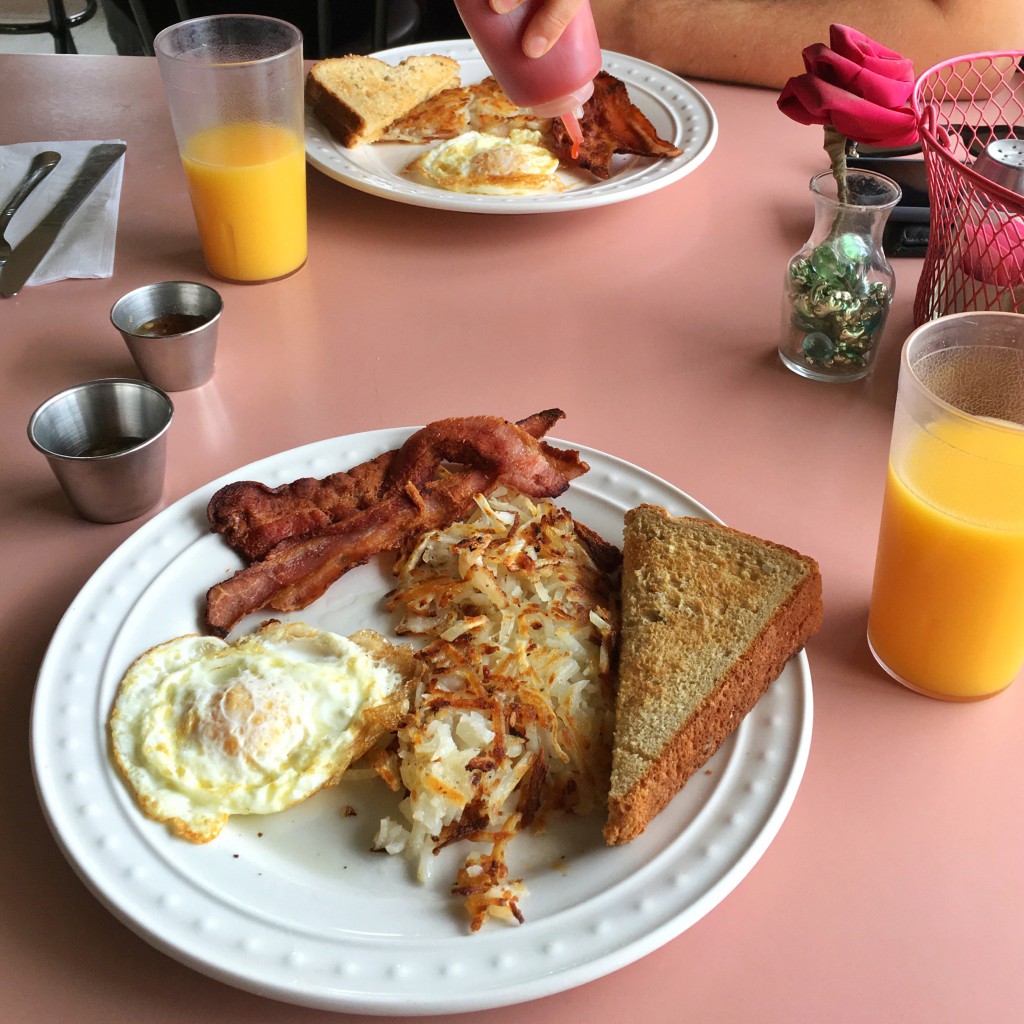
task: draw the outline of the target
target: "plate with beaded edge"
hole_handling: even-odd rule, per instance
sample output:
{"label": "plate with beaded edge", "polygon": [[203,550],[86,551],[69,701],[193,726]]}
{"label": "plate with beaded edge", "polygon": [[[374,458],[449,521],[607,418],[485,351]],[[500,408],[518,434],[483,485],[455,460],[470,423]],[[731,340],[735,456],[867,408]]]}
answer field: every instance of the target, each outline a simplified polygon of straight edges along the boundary
{"label": "plate with beaded edge", "polygon": [[[451,192],[410,178],[402,171],[428,147],[403,143],[380,143],[347,148],[338,143],[308,107],[306,114],[306,154],[308,162],[328,176],[364,192],[411,205],[465,212],[500,214],[524,214],[562,212],[590,208],[621,202],[661,189],[687,176],[705,161],[715,146],[718,132],[717,118],[708,100],[687,81],[655,65],[624,55],[602,50],[604,70],[625,82],[632,102],[649,118],[658,134],[682,150],[680,157],[657,159],[617,154],[613,159],[611,176],[603,182],[587,172],[573,169],[558,172],[569,189],[557,193],[510,196],[495,196]],[[414,44],[374,54],[391,65],[413,55],[438,54],[452,57],[460,63],[463,84],[472,84],[485,78],[489,71],[474,44],[466,40]]]}
{"label": "plate with beaded edge", "polygon": [[[160,512],[115,550],[76,596],[55,632],[37,679],[31,727],[33,769],[40,799],[53,835],[78,875],[108,909],[150,944],[204,974],[250,992],[297,1005],[376,1015],[436,1014],[495,1008],[558,993],[611,973],[672,940],[709,912],[748,874],[775,837],[793,802],[806,765],[812,726],[812,683],[805,653],[794,658],[729,740],[636,841],[614,848],[603,846],[600,817],[558,819],[543,836],[520,835],[510,849],[511,870],[529,886],[520,927],[494,923],[471,935],[459,901],[448,892],[453,866],[440,862],[426,885],[415,880],[405,860],[369,850],[378,819],[392,810],[392,795],[376,780],[344,783],[278,815],[231,819],[215,842],[195,847],[142,816],[109,758],[106,722],[120,677],[136,655],[159,642],[198,629],[205,589],[241,565],[207,525],[205,510],[213,491],[234,479],[257,479],[273,486],[304,476],[323,476],[400,445],[413,428],[396,428],[330,439],[269,457],[211,483]],[[669,483],[610,455],[575,445],[592,468],[560,500],[572,513],[608,539],[620,544],[624,511],[642,502],[661,504],[673,513],[714,518],[705,507]],[[351,572],[305,611],[289,616],[344,634],[366,625],[386,632],[392,623],[381,603],[390,579],[382,566],[372,563]],[[242,621],[236,632],[247,632],[261,616]]]}

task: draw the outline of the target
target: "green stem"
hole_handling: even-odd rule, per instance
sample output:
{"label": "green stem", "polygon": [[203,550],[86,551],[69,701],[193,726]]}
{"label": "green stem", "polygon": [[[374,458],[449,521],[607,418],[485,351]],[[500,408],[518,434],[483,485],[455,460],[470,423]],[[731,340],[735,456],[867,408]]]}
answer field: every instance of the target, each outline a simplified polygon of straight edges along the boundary
{"label": "green stem", "polygon": [[839,202],[845,204],[849,202],[849,193],[847,179],[846,148],[847,142],[846,137],[829,124],[824,127],[824,148],[829,156],[833,175],[837,184],[837,194]]}

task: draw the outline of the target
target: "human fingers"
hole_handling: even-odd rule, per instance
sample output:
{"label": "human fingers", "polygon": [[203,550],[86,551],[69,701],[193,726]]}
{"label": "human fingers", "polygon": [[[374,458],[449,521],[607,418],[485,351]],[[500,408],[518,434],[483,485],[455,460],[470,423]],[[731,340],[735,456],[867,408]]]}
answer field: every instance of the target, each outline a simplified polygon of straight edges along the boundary
{"label": "human fingers", "polygon": [[[536,57],[543,56],[559,38],[582,4],[584,0],[543,0],[528,22],[523,34],[522,47],[527,56]],[[507,13],[522,5],[526,0],[490,0],[492,9],[499,13]]]}

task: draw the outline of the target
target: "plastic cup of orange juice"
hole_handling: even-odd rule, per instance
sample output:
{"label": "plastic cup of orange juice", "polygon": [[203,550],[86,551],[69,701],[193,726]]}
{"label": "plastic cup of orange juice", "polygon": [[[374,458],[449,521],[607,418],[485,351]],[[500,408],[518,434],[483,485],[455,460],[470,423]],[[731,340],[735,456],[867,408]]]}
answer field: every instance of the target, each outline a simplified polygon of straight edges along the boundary
{"label": "plastic cup of orange juice", "polygon": [[208,271],[220,279],[243,282],[260,282],[284,277],[304,265],[307,253],[306,186],[303,89],[302,34],[295,26],[278,19],[253,15],[220,15],[193,19],[170,26],[157,35],[154,44]]}
{"label": "plastic cup of orange juice", "polygon": [[999,312],[970,312],[941,317],[912,332],[903,349],[868,626],[868,642],[877,661],[896,680],[921,693],[952,701],[973,701],[993,696],[1012,684],[1024,663],[1024,315]]}

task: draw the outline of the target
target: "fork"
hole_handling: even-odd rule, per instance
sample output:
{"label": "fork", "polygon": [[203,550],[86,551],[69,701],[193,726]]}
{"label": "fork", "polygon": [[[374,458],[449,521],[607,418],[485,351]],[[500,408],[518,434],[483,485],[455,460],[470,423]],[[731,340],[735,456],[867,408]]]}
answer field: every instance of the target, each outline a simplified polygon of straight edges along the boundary
{"label": "fork", "polygon": [[0,268],[4,265],[11,254],[13,248],[4,236],[7,228],[18,209],[39,183],[43,181],[59,162],[61,158],[59,153],[52,151],[42,151],[34,157],[28,170],[0,214]]}

